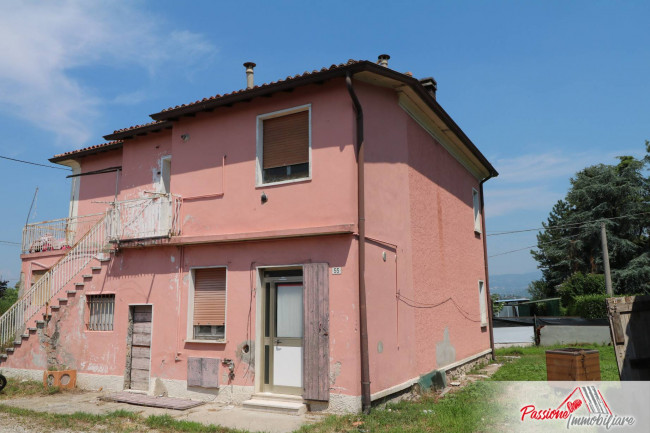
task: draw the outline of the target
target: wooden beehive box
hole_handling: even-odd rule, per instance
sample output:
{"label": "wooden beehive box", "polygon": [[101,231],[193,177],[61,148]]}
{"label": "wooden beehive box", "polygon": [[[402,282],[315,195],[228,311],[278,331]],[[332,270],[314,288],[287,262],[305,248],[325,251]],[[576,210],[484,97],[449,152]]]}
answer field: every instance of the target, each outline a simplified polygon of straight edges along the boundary
{"label": "wooden beehive box", "polygon": [[601,380],[599,356],[599,351],[592,349],[566,348],[561,349],[546,350],[547,381],[574,381],[578,380],[591,381],[597,381]]}

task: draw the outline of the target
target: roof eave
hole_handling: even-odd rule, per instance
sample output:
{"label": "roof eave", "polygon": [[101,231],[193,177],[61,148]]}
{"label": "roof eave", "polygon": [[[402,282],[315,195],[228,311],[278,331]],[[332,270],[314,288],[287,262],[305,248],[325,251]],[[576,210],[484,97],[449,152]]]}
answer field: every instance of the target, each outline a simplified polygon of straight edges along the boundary
{"label": "roof eave", "polygon": [[92,149],[83,150],[66,154],[55,156],[49,159],[50,162],[55,163],[62,165],[68,165],[66,164],[61,164],[62,162],[70,160],[75,160],[82,157],[104,152],[118,149],[122,148],[123,144],[121,141],[117,143],[113,143],[109,145],[99,147]]}
{"label": "roof eave", "polygon": [[150,133],[160,132],[166,129],[170,129],[174,126],[172,121],[165,121],[152,124],[133,128],[121,131],[117,131],[111,134],[103,136],[104,139],[109,140],[121,140],[130,139],[142,135],[146,135]]}

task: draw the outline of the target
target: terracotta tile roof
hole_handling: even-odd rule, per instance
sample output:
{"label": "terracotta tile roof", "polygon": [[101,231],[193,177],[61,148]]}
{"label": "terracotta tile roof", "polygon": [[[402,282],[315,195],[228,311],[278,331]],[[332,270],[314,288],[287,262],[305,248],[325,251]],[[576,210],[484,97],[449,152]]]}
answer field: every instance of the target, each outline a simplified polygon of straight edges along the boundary
{"label": "terracotta tile roof", "polygon": [[48,161],[55,163],[61,161],[91,154],[97,153],[114,149],[121,148],[123,143],[124,142],[121,140],[112,141],[75,150],[55,155]]}
{"label": "terracotta tile roof", "polygon": [[154,120],[154,121],[144,124],[140,125],[136,125],[121,129],[116,130],[112,133],[115,134],[130,131],[138,129],[142,129],[147,128],[153,126],[166,126],[161,124],[165,124],[168,122]]}
{"label": "terracotta tile roof", "polygon": [[282,83],[289,82],[300,78],[309,77],[315,74],[322,73],[339,69],[352,65],[366,62],[368,61],[349,59],[346,63],[336,64],[332,64],[329,68],[324,67],[319,70],[316,69],[310,72],[306,71],[301,74],[297,74],[293,76],[287,76],[286,78],[255,86],[251,89],[242,89],[223,94],[218,94],[189,103],[167,108],[156,114],[164,113],[182,108],[189,107],[206,102],[223,98],[233,95],[238,95],[244,93],[251,92],[256,89],[259,89]]}

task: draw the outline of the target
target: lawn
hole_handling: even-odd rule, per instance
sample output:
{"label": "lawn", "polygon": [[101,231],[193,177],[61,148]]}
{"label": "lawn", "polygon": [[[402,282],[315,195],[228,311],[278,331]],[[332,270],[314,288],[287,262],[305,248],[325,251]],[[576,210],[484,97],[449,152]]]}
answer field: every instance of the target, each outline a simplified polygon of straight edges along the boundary
{"label": "lawn", "polygon": [[[545,350],[563,348],[567,345],[555,345],[557,346],[523,347],[519,347],[496,349],[496,353],[497,361],[504,364],[490,379],[500,381],[546,381],[546,371]],[[617,365],[613,346],[609,345],[576,345],[572,346],[587,349],[595,349],[599,351],[601,374],[601,380],[606,381],[618,381],[619,377]],[[511,356],[517,356],[520,358],[508,358]]]}

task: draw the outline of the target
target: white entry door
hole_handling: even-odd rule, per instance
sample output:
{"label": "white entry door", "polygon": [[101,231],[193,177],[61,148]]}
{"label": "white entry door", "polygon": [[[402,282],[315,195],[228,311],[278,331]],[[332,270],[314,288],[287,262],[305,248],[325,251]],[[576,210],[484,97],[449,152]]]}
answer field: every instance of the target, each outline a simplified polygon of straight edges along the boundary
{"label": "white entry door", "polygon": [[303,288],[302,282],[274,282],[267,284],[266,296],[267,306],[266,311],[268,315],[265,326],[265,364],[264,391],[288,394],[302,394],[303,390]]}

